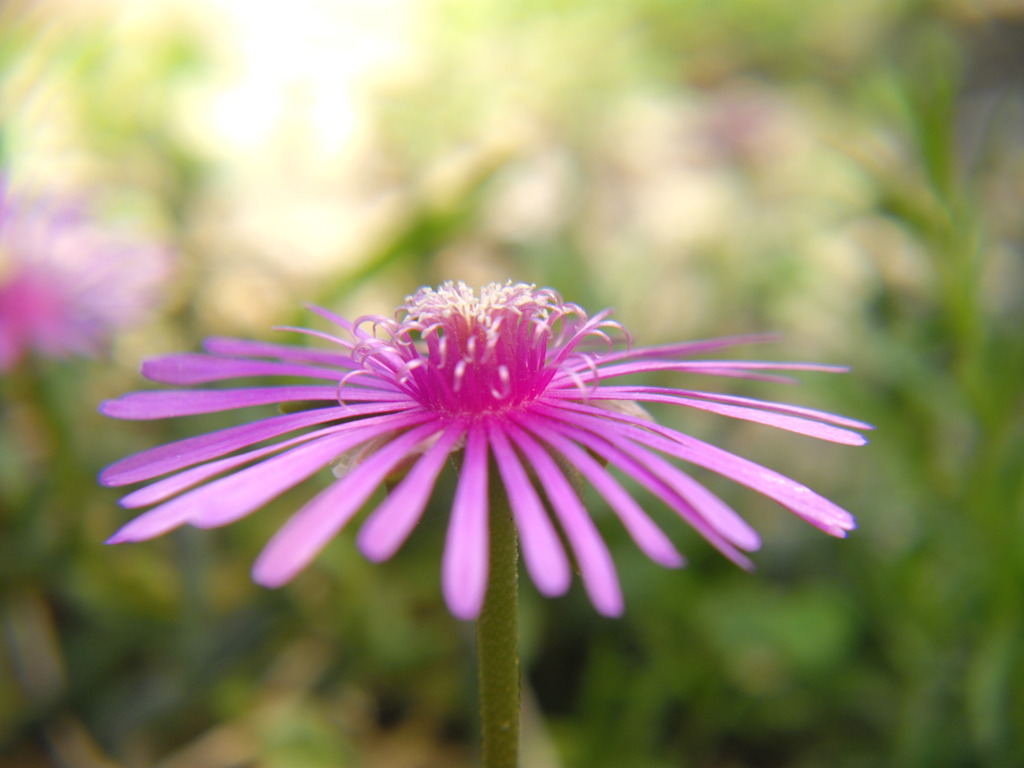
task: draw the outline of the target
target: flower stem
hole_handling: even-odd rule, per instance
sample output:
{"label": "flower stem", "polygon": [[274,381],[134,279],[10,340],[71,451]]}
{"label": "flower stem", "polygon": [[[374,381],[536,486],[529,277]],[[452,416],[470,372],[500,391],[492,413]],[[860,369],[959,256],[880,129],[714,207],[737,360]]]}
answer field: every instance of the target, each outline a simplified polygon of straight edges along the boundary
{"label": "flower stem", "polygon": [[493,483],[490,496],[490,574],[484,607],[477,626],[477,648],[483,748],[483,768],[518,768],[519,729],[521,700],[518,638],[518,546],[515,526],[506,493],[500,483]]}

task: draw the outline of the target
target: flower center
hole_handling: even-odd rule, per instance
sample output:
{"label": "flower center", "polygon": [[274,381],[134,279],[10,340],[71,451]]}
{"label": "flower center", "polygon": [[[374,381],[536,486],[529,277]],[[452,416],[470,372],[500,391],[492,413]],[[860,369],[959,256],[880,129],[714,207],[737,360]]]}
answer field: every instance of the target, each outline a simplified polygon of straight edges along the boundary
{"label": "flower center", "polygon": [[402,388],[423,405],[446,413],[467,415],[505,410],[533,400],[542,393],[558,369],[551,357],[587,318],[576,305],[565,303],[555,291],[521,283],[487,284],[478,295],[463,283],[447,282],[436,290],[424,287],[407,299],[394,321],[378,317],[361,319],[360,324],[372,322],[376,330],[383,330],[389,338],[363,338],[355,352],[365,367],[381,374],[387,371]]}

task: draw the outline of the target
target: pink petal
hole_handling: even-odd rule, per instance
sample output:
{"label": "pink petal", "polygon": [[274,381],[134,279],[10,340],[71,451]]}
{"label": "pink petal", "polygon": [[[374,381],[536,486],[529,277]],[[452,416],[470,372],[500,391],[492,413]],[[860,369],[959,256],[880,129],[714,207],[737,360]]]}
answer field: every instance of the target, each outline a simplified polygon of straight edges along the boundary
{"label": "pink petal", "polygon": [[[535,424],[537,431],[550,446],[576,468],[609,504],[640,549],[654,561],[666,567],[675,568],[684,566],[685,561],[671,541],[629,494],[597,461],[570,441],[553,431],[544,429]],[[511,434],[530,463],[535,463],[537,454],[544,451],[536,442],[517,427]]]}
{"label": "pink petal", "polygon": [[369,456],[348,475],[332,484],[290,518],[265,547],[253,567],[253,577],[256,582],[269,587],[278,587],[289,581],[309,564],[360,509],[373,492],[380,487],[387,475],[421,442],[437,432],[438,426],[433,421],[402,434]]}
{"label": "pink petal", "polygon": [[434,445],[429,448],[401,482],[374,511],[362,526],[356,541],[364,555],[373,561],[378,562],[388,559],[400,548],[418,522],[429,499],[431,492],[452,448],[465,435],[466,425],[460,421],[450,426]]}
{"label": "pink petal", "polygon": [[[590,431],[591,422],[577,418],[578,414],[569,413],[564,416],[555,411],[543,424],[543,430],[565,435],[585,446],[648,488],[729,559],[744,568],[752,568],[750,560],[737,550],[729,537],[718,528],[723,528],[735,538],[744,540],[744,531],[736,527],[730,530],[733,518],[707,519],[672,487],[641,463],[627,454],[619,445],[617,434],[608,435],[609,429],[602,430],[602,437]],[[755,532],[752,536],[747,532],[746,541],[756,536]]]}
{"label": "pink petal", "polygon": [[[356,346],[353,342],[332,334],[303,327],[289,326],[275,326],[273,330],[296,333],[326,341],[339,346],[347,350],[353,350]],[[344,355],[350,359],[350,352]]]}
{"label": "pink petal", "polygon": [[271,361],[221,357],[200,353],[183,353],[154,358],[144,361],[141,374],[150,381],[179,386],[201,384],[235,378],[261,376],[299,376],[337,381],[344,375],[342,371],[354,368],[354,364],[328,368]]}
{"label": "pink petal", "polygon": [[[847,511],[803,485],[763,466],[688,436],[674,436],[670,430],[654,429],[652,431],[670,438],[666,440],[651,434],[642,435],[638,440],[666,453],[711,470],[749,487],[776,501],[813,525],[834,536],[845,537],[848,531],[857,527],[854,518]],[[678,437],[685,439],[685,444],[678,441]]]}
{"label": "pink petal", "polygon": [[449,607],[455,617],[468,620],[476,618],[482,609],[486,593],[488,578],[489,543],[488,464],[486,439],[481,426],[475,424],[469,428],[462,469],[452,508],[442,565],[442,589]]}
{"label": "pink petal", "polygon": [[223,337],[209,337],[203,341],[203,348],[211,354],[232,357],[264,357],[284,361],[320,363],[345,368],[354,367],[351,358],[347,352],[301,347],[297,346]]}
{"label": "pink petal", "polygon": [[329,386],[294,386],[238,389],[230,390],[166,390],[134,392],[103,403],[100,410],[106,416],[123,419],[148,420],[216,412],[253,406],[302,401],[328,401],[337,404],[337,388]]}
{"label": "pink petal", "polygon": [[559,520],[578,562],[584,585],[596,609],[604,615],[613,617],[621,615],[624,609],[622,593],[611,557],[591,518],[582,504],[575,490],[551,457],[539,447],[531,453],[532,466],[541,482]]}
{"label": "pink petal", "polygon": [[[680,405],[710,412],[729,417],[766,425],[792,432],[838,443],[857,446],[866,444],[867,440],[859,433],[806,419],[737,405],[723,404],[682,397],[654,394],[636,393],[631,399],[643,402],[660,402]],[[591,399],[607,399],[599,391],[591,395]]]}
{"label": "pink petal", "polygon": [[[606,354],[600,357],[601,363],[610,363],[620,361],[634,361],[654,359],[673,359],[734,346],[770,342],[776,340],[778,336],[771,334],[748,334],[656,346],[636,347]],[[587,367],[581,366],[576,369],[582,372]]]}
{"label": "pink petal", "polygon": [[[641,399],[643,395],[660,395],[679,398],[693,398],[743,406],[789,414],[826,422],[853,429],[870,430],[874,428],[871,424],[817,409],[745,397],[691,390],[641,386],[615,386],[603,385],[591,395],[591,399],[624,400]],[[553,393],[561,397],[568,396],[567,390]],[[676,402],[673,400],[666,400],[663,402]]]}
{"label": "pink petal", "polygon": [[287,448],[331,434],[352,429],[350,424],[342,424],[311,432],[256,450],[250,451],[227,458],[214,461],[179,472],[143,487],[121,498],[118,503],[125,508],[138,508],[161,502],[189,488],[232,469],[242,466],[259,458],[283,451]]}
{"label": "pink petal", "polygon": [[595,330],[605,326],[605,321],[612,311],[606,309],[596,314],[576,329],[570,338],[565,339],[554,349],[554,353],[547,362],[550,367],[557,367],[572,353],[575,348]]}
{"label": "pink petal", "polygon": [[487,422],[487,430],[492,451],[507,494],[518,531],[525,562],[533,580],[542,594],[552,596],[564,594],[571,584],[571,570],[561,542],[556,531],[504,431],[509,426],[492,419]]}
{"label": "pink petal", "polygon": [[623,438],[615,440],[615,446],[630,455],[664,481],[698,514],[721,535],[738,548],[749,551],[758,550],[762,544],[758,533],[729,506],[694,479],[659,456],[642,448],[631,441]]}
{"label": "pink petal", "polygon": [[[753,489],[778,502],[812,524],[835,536],[844,537],[847,531],[855,527],[855,521],[849,513],[801,484],[774,471],[694,438],[648,421],[617,413],[575,403],[564,402],[558,417],[579,423],[579,416],[587,414],[605,419],[607,428],[661,451],[706,468]],[[566,411],[577,411],[575,415]]]}
{"label": "pink petal", "polygon": [[305,307],[311,311],[332,323],[337,325],[345,330],[354,337],[362,340],[370,337],[367,332],[357,326],[357,324],[337,314],[319,306],[309,304]]}
{"label": "pink petal", "polygon": [[125,458],[111,465],[101,472],[99,479],[101,484],[107,486],[121,486],[149,479],[215,458],[298,429],[345,419],[383,414],[376,420],[385,420],[402,417],[401,411],[414,411],[413,404],[397,402],[324,408],[273,417],[162,445]]}
{"label": "pink petal", "polygon": [[716,360],[684,361],[655,360],[606,365],[602,359],[598,359],[599,379],[604,380],[620,376],[661,371],[677,371],[699,373],[734,371],[740,373],[751,371],[806,371],[836,373],[848,372],[848,368],[844,366],[793,362],[745,361]]}
{"label": "pink petal", "polygon": [[284,453],[210,483],[153,509],[130,522],[109,539],[108,544],[142,540],[154,537],[187,523],[203,527],[214,527],[227,524],[253,512],[273,498],[319,471],[342,453],[382,433],[387,427],[356,430],[324,437],[289,450]]}

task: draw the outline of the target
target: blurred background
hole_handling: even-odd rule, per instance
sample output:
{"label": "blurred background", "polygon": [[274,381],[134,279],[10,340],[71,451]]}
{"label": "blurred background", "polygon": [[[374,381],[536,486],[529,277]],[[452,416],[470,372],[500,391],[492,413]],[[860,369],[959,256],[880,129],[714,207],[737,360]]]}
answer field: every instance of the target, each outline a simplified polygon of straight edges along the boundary
{"label": "blurred background", "polygon": [[[158,443],[238,422],[238,414],[130,424],[100,418],[97,402],[143,386],[137,368],[143,356],[195,349],[206,334],[278,340],[272,325],[312,322],[302,305],[316,302],[348,316],[391,311],[421,284],[518,280],[550,286],[592,311],[611,305],[640,345],[746,332],[779,332],[781,341],[737,355],[852,365],[850,375],[804,374],[801,386],[724,381],[720,389],[825,408],[877,424],[871,446],[858,450],[670,408],[657,418],[795,477],[853,511],[861,527],[845,542],[828,538],[753,493],[701,476],[765,535],[754,575],[737,569],[651,500],[650,506],[691,562],[683,572],[650,564],[614,524],[603,527],[619,566],[628,610],[620,621],[598,617],[579,588],[552,602],[522,584],[526,768],[1024,766],[1024,5],[1018,0],[627,0],[296,0],[285,5],[226,0],[9,0],[0,4],[0,373],[0,765],[11,768],[278,768],[474,766],[477,751],[472,629],[447,614],[437,582],[446,515],[436,508],[393,562],[369,565],[344,533],[301,577],[279,592],[253,586],[248,571],[262,544],[317,483],[224,530],[183,530],[157,541],[109,548],[101,543],[129,516],[94,476],[108,462]],[[602,526],[610,514],[591,498]]]}

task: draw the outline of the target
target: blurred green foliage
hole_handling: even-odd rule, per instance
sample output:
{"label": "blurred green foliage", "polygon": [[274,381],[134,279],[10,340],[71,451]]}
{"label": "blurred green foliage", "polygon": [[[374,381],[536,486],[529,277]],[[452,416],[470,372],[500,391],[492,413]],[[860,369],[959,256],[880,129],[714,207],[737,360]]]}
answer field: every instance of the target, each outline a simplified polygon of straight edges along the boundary
{"label": "blurred green foliage", "polygon": [[233,422],[233,416],[137,424],[106,422],[94,411],[98,400],[138,386],[136,356],[196,345],[204,334],[238,332],[218,285],[240,285],[246,312],[269,306],[265,324],[299,321],[302,299],[357,316],[443,279],[517,279],[546,284],[591,310],[612,304],[640,344],[748,331],[782,330],[783,342],[757,354],[851,363],[854,373],[782,392],[777,384],[728,388],[830,408],[877,424],[872,446],[857,451],[664,409],[657,417],[802,480],[857,514],[862,528],[844,542],[823,538],[751,494],[707,480],[766,534],[756,574],[740,572],[666,514],[659,519],[691,559],[687,571],[667,573],[644,559],[595,501],[594,512],[616,556],[628,600],[624,620],[602,620],[579,593],[546,602],[524,584],[523,623],[527,690],[526,766],[750,768],[1019,766],[1024,763],[1024,266],[1024,58],[1024,16],[1014,3],[635,0],[621,3],[443,1],[418,7],[420,56],[413,74],[380,84],[365,107],[375,170],[356,175],[366,194],[394,193],[401,199],[383,231],[326,272],[301,278],[240,245],[222,208],[231,164],[191,140],[188,88],[215,70],[216,38],[179,18],[137,37],[115,9],[63,26],[30,4],[0,9],[0,111],[8,163],[46,169],[54,146],[33,138],[57,112],[68,123],[56,147],[115,210],[156,221],[183,253],[168,315],[120,341],[112,360],[27,364],[0,383],[0,758],[5,766],[265,767],[474,765],[475,723],[471,632],[446,614],[437,585],[446,507],[438,503],[393,563],[370,566],[344,534],[290,587],[270,593],[248,582],[249,565],[267,537],[311,491],[295,491],[250,519],[222,531],[185,530],[155,542],[107,549],[100,544],[126,516],[93,477],[105,463],[148,446]]}

